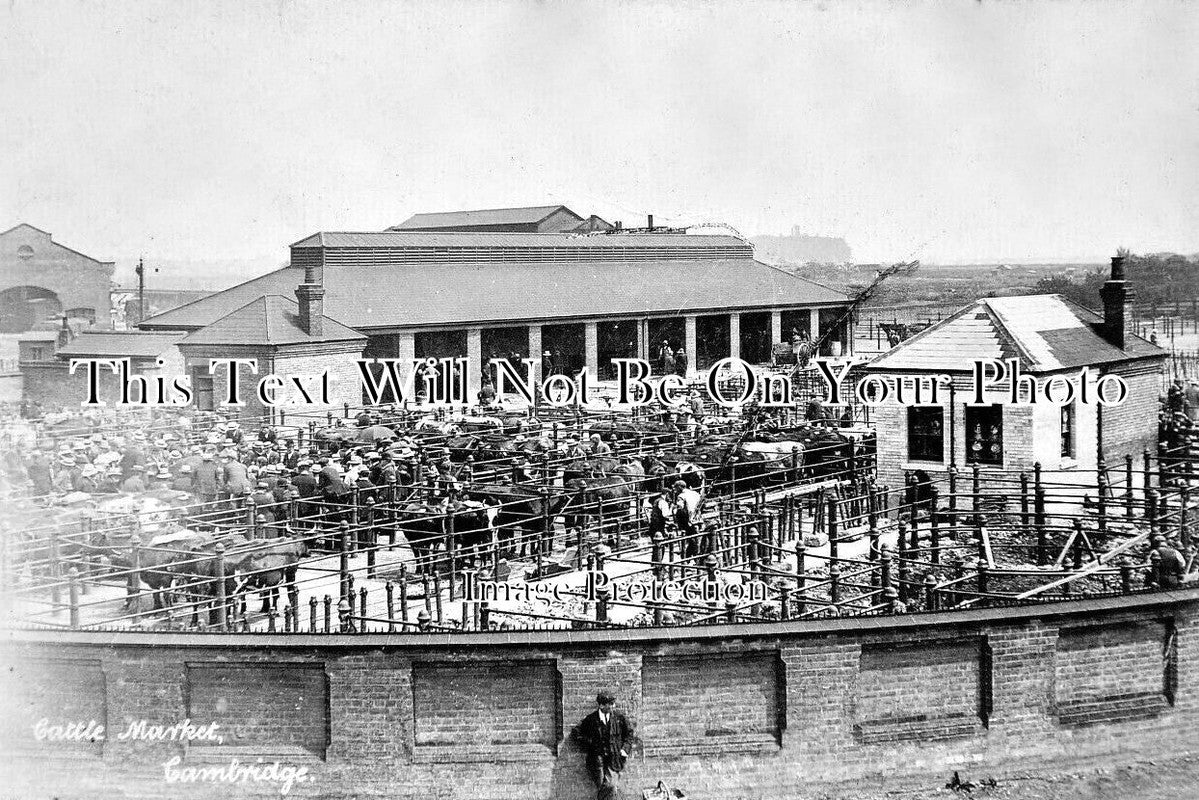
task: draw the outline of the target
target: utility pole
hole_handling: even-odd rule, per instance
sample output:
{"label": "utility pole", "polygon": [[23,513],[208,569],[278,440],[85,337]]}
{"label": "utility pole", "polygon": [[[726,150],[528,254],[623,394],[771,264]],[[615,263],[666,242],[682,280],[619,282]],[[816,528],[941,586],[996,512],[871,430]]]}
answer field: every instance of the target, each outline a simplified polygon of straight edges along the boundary
{"label": "utility pole", "polygon": [[144,259],[139,257],[138,265],[135,270],[138,278],[138,301],[139,305],[138,324],[145,319],[147,312],[145,294],[145,274]]}

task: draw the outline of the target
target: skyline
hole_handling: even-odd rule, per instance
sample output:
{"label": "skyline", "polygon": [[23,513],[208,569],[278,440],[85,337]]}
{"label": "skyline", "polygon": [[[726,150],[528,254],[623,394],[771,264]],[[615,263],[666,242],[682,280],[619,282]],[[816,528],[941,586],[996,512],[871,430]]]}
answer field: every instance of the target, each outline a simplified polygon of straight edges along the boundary
{"label": "skyline", "polygon": [[537,4],[319,4],[82,3],[13,1],[0,14],[0,94],[6,106],[0,141],[11,155],[0,169],[0,230],[27,221],[79,251],[126,266],[142,254],[151,262],[244,262],[271,269],[286,259],[287,245],[317,230],[380,230],[416,212],[556,203],[627,224],[727,222],[748,236],[804,232],[845,238],[861,262],[1100,262],[1122,245],[1138,252],[1199,252],[1199,54],[1189,45],[1199,34],[1199,10],[1181,3],[893,6],[871,3],[795,7],[753,3],[716,7],[685,3]]}

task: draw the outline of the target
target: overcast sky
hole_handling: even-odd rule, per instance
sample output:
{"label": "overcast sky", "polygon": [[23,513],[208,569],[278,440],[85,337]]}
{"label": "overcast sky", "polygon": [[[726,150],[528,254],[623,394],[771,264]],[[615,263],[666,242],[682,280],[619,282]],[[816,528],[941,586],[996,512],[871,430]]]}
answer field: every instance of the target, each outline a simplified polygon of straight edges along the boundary
{"label": "overcast sky", "polygon": [[269,267],[286,259],[286,245],[318,230],[378,230],[418,212],[558,202],[633,224],[650,211],[661,222],[727,221],[746,234],[804,231],[846,237],[859,260],[1101,259],[1122,244],[1136,251],[1199,251],[1199,3],[928,4],[291,2],[61,2],[9,0],[0,15],[0,230],[22,220],[53,232],[58,240],[101,259],[251,259]]}

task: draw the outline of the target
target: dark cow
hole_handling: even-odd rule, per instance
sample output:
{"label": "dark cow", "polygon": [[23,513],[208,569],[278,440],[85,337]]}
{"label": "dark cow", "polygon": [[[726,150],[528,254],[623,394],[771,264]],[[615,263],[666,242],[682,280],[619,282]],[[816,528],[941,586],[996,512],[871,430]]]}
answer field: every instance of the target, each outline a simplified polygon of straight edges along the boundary
{"label": "dark cow", "polygon": [[635,487],[629,477],[618,475],[610,475],[588,478],[576,478],[566,482],[565,488],[569,496],[569,501],[563,509],[567,528],[582,528],[591,520],[602,520],[606,528],[609,523],[615,522],[617,534],[621,532],[626,524],[634,517],[632,502],[636,495]]}
{"label": "dark cow", "polygon": [[538,550],[545,556],[552,551],[555,519],[566,505],[570,497],[556,489],[543,492],[528,486],[506,485],[491,485],[472,489],[468,493],[469,497],[497,510],[493,522],[497,530],[501,550],[511,556],[535,555]]}
{"label": "dark cow", "polygon": [[257,589],[262,591],[262,612],[267,613],[277,609],[280,585],[289,590],[295,586],[298,567],[309,551],[307,540],[303,537],[288,535],[268,540],[255,540],[240,548],[234,555],[239,568],[238,573],[243,589]]}
{"label": "dark cow", "polygon": [[445,544],[447,534],[452,534],[455,547],[461,560],[465,560],[468,553],[477,559],[481,549],[489,543],[490,518],[482,504],[472,503],[452,502],[448,505],[408,502],[398,508],[397,525],[411,548],[416,561],[417,571],[423,574],[432,574],[433,554]]}

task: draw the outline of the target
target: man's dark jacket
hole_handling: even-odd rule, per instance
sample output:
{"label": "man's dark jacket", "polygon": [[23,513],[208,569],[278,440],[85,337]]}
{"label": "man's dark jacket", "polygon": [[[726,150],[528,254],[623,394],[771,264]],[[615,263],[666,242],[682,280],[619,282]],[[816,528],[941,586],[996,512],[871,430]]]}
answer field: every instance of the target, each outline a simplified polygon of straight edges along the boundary
{"label": "man's dark jacket", "polygon": [[614,709],[610,712],[608,726],[602,725],[598,708],[582,720],[572,733],[574,739],[579,743],[586,753],[588,771],[597,779],[603,765],[617,772],[623,771],[626,759],[619,753],[623,748],[627,753],[631,750],[633,738],[633,727],[623,713]]}

